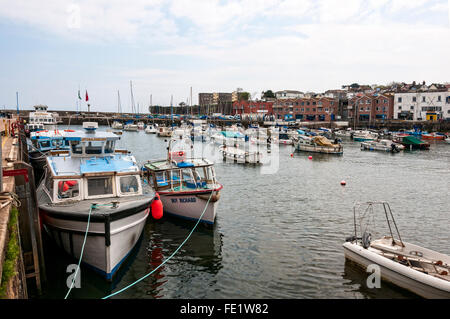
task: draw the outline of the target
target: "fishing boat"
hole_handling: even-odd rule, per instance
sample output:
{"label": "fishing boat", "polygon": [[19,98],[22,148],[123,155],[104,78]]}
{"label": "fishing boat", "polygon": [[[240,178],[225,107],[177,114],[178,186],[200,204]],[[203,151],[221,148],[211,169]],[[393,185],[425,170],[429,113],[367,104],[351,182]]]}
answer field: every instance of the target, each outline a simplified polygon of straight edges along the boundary
{"label": "fishing boat", "polygon": [[409,150],[418,149],[423,150],[427,150],[430,148],[430,144],[421,140],[414,136],[410,135],[406,136],[402,136],[396,139],[394,139],[394,142],[402,144],[405,148]]}
{"label": "fishing boat", "polygon": [[[169,142],[167,159],[150,161],[144,164],[143,168],[144,176],[147,181],[160,196],[164,208],[164,212],[170,214],[186,219],[193,220],[199,220],[204,223],[212,225],[215,221],[220,192],[223,186],[217,182],[213,162],[205,158],[193,158],[191,151],[192,142],[190,137],[182,136],[176,138],[172,138]],[[182,147],[177,147],[180,143]]]}
{"label": "fishing boat", "polygon": [[158,131],[156,126],[154,125],[147,125],[145,129],[145,133],[150,134],[156,134]]}
{"label": "fishing boat", "polygon": [[[68,132],[65,137],[70,147],[66,153],[47,157],[47,167],[45,177],[37,189],[37,193],[40,216],[45,230],[58,245],[74,258],[79,259],[84,245],[82,262],[110,280],[136,244],[141,235],[144,225],[149,214],[149,209],[155,194],[149,186],[141,183],[140,170],[134,157],[127,152],[115,149],[115,143],[120,137],[110,132],[96,132],[97,122],[82,123],[86,131]],[[87,233],[85,244],[84,239]]]}
{"label": "fishing boat", "polygon": [[382,139],[380,140],[374,141],[370,141],[362,142],[361,145],[361,150],[378,151],[386,152],[397,153],[405,149],[405,146],[402,145],[386,139]]}
{"label": "fishing boat", "polygon": [[239,132],[227,131],[221,131],[220,134],[214,135],[213,138],[216,143],[221,145],[219,147],[219,152],[221,153],[224,160],[244,164],[258,164],[262,163],[263,152],[258,150],[257,146],[251,147],[247,142],[249,137]]}
{"label": "fishing boat", "polygon": [[293,139],[292,139],[290,134],[287,133],[289,132],[280,132],[278,135],[278,143],[282,145],[293,145]]}
{"label": "fishing boat", "polygon": [[297,151],[319,153],[334,154],[339,155],[343,154],[343,145],[337,142],[333,143],[323,136],[315,136],[311,137],[302,135],[298,135],[294,140],[294,146]]}
{"label": "fishing boat", "polygon": [[[385,280],[425,298],[450,298],[450,256],[410,243],[403,241],[399,231],[390,207],[387,202],[356,203],[353,209],[354,229],[354,234],[347,238],[343,246],[346,259],[350,260],[365,269],[370,265],[377,265],[380,269],[381,279]],[[384,235],[377,236],[375,240],[371,240],[374,232],[379,232],[380,225],[379,219],[383,219],[385,223]]]}

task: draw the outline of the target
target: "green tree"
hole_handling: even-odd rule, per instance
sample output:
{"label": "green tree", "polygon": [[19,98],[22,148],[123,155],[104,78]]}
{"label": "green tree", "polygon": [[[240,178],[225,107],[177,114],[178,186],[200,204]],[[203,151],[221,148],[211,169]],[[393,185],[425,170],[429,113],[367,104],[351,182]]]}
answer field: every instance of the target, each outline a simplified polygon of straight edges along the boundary
{"label": "green tree", "polygon": [[275,98],[275,95],[272,90],[268,90],[264,92],[262,92],[262,97],[265,98]]}
{"label": "green tree", "polygon": [[250,93],[248,92],[240,92],[239,94],[238,92],[238,97],[239,101],[248,101],[250,97]]}

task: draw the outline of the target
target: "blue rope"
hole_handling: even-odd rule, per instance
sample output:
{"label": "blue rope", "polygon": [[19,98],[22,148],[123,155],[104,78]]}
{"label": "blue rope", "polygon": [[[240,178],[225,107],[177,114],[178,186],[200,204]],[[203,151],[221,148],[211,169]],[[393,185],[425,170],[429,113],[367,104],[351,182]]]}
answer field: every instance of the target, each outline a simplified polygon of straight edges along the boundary
{"label": "blue rope", "polygon": [[150,272],[134,282],[123,288],[118,291],[104,297],[101,299],[107,299],[120,293],[124,291],[138,283],[146,278],[152,274],[172,258],[181,248],[187,241],[190,237],[198,225],[204,214],[205,213],[211,198],[213,194],[213,192],[211,192],[211,194],[202,213],[197,221],[195,225],[189,234],[186,238],[172,254],[158,266]]}

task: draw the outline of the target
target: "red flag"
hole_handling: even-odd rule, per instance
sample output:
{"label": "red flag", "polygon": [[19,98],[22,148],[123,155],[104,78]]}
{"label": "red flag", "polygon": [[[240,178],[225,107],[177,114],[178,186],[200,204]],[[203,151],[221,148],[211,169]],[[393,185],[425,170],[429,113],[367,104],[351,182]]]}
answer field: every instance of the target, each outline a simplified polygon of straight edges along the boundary
{"label": "red flag", "polygon": [[86,89],[86,99],[85,97],[86,103],[89,99],[87,90]]}

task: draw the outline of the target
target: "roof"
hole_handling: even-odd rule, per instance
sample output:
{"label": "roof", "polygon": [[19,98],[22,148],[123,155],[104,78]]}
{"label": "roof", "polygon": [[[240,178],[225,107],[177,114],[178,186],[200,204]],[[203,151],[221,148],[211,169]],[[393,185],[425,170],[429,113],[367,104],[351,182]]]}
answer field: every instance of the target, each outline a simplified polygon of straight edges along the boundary
{"label": "roof", "polygon": [[88,173],[99,173],[112,172],[110,173],[138,172],[139,170],[134,156],[128,155],[115,155],[110,156],[85,158],[57,156],[49,156],[47,159],[50,167],[54,176],[71,176],[80,175]]}
{"label": "roof", "polygon": [[80,131],[66,132],[65,133],[65,137],[67,140],[74,141],[79,141],[100,140],[118,140],[121,138],[115,134],[111,132],[100,131],[94,130],[96,131],[84,131],[78,130]]}

